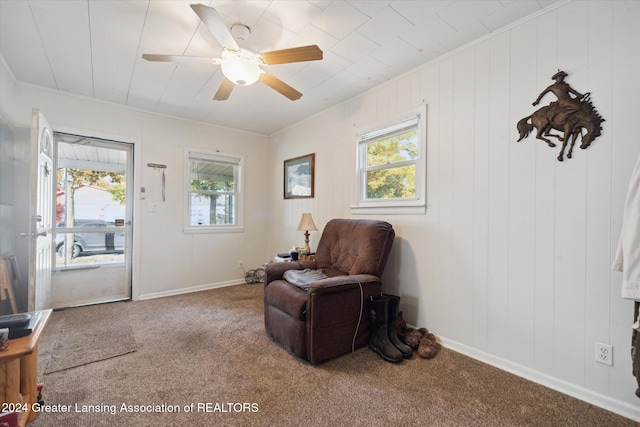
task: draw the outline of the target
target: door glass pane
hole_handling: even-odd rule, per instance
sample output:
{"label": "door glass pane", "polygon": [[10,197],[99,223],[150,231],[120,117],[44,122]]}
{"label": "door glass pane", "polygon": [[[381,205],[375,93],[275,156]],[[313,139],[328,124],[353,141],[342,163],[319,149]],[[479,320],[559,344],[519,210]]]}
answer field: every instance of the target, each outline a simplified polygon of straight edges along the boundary
{"label": "door glass pane", "polygon": [[126,152],[89,143],[71,143],[59,141],[58,147],[57,193],[56,198],[56,266],[60,267],[72,265],[98,263],[124,263],[126,202]]}
{"label": "door glass pane", "polygon": [[[72,233],[56,232],[56,265],[59,266],[83,264],[102,262],[124,262],[125,235],[124,230],[121,232],[91,232],[85,231]],[[74,241],[71,253],[67,255],[67,243]]]}

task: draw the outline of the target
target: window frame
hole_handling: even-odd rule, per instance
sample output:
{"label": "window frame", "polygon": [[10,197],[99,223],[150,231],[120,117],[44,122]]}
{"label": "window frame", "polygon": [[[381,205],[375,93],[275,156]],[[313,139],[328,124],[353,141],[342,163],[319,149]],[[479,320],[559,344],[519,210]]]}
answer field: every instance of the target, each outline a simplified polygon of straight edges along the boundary
{"label": "window frame", "polygon": [[[356,214],[426,214],[426,172],[427,106],[424,105],[393,118],[368,125],[356,130],[356,169],[354,202],[351,207],[351,213]],[[401,125],[416,118],[419,133],[418,144],[418,154],[417,159],[391,164],[395,167],[411,164],[415,164],[415,174],[416,196],[412,198],[401,199],[397,198],[391,199],[365,199],[366,184],[365,179],[365,172],[373,170],[387,169],[378,167],[366,167],[366,147],[370,144],[380,141],[393,132],[402,129]]]}
{"label": "window frame", "polygon": [[[243,222],[244,216],[243,212],[244,200],[243,182],[244,178],[244,156],[242,155],[209,151],[201,149],[185,148],[184,153],[184,163],[185,167],[184,182],[184,232],[188,234],[197,233],[244,232]],[[191,188],[191,160],[196,160],[232,164],[237,168],[234,174],[234,192],[225,191],[220,193],[234,195],[235,224],[225,224],[191,225],[191,196],[194,192]]]}

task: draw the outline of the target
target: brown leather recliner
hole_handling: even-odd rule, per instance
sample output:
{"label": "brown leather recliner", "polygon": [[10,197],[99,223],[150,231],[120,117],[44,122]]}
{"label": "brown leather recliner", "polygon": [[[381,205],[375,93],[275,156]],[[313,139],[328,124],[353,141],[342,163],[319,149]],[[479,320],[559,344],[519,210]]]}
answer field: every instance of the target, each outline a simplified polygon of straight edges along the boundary
{"label": "brown leather recliner", "polygon": [[[371,220],[333,219],[326,224],[316,251],[315,261],[296,261],[267,264],[264,294],[264,315],[266,332],[274,340],[290,352],[315,365],[349,352],[366,344],[369,339],[369,318],[367,303],[369,297],[381,294],[381,279],[395,235],[392,225],[383,221]],[[293,269],[303,270],[307,268],[321,271],[329,277],[313,282],[306,290],[291,284],[283,278],[285,271]]]}

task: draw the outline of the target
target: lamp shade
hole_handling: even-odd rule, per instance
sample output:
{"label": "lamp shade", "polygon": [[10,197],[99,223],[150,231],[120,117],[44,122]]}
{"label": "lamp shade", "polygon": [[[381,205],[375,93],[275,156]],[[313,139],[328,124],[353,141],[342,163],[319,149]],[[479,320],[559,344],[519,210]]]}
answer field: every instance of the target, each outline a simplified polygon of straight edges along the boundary
{"label": "lamp shade", "polygon": [[303,213],[299,224],[297,228],[297,231],[317,231],[317,228],[314,222],[310,213]]}

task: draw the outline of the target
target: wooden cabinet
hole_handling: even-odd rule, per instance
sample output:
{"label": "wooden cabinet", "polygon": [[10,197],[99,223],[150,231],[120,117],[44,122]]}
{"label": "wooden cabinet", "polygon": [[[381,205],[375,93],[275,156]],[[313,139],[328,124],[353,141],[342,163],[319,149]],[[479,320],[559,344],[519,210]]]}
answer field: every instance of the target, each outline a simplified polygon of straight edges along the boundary
{"label": "wooden cabinet", "polygon": [[41,334],[49,319],[52,309],[40,311],[40,318],[33,332],[27,336],[11,340],[7,351],[0,352],[0,404],[12,404],[18,408],[19,425],[23,426],[35,419],[37,412],[33,411],[33,405],[37,403],[38,392],[37,387],[38,345]]}

